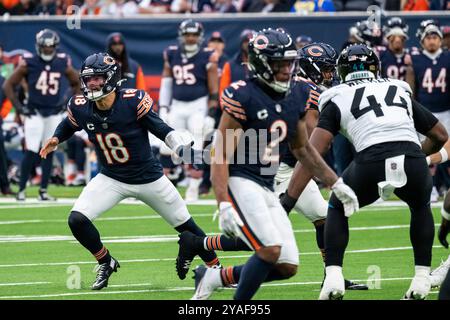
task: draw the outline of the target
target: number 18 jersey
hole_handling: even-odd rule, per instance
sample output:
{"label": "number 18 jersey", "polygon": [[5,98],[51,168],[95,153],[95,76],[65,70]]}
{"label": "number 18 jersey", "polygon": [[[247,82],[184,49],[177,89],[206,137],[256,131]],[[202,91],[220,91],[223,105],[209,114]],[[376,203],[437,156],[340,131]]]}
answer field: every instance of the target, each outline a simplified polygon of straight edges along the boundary
{"label": "number 18 jersey", "polygon": [[401,141],[412,142],[420,146],[414,124],[410,85],[403,81],[385,78],[379,79],[367,79],[348,82],[337,86],[323,92],[319,99],[319,108],[321,112],[330,106],[335,108],[338,114],[339,123],[336,125],[340,132],[349,139],[358,153],[372,146],[383,143]]}

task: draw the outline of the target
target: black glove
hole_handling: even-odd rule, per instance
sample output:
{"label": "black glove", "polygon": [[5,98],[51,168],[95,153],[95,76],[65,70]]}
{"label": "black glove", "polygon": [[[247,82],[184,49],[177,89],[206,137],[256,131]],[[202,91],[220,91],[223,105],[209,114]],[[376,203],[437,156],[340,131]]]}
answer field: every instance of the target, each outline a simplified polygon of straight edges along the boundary
{"label": "black glove", "polygon": [[450,221],[446,220],[447,219],[442,218],[441,224],[438,230],[438,238],[440,242],[444,247],[448,249],[449,245],[447,239],[446,239],[448,234],[450,233]]}
{"label": "black glove", "polygon": [[19,107],[16,106],[16,109],[18,113],[25,116],[29,116],[36,115],[36,111],[34,109],[27,106],[25,105],[23,105]]}
{"label": "black glove", "polygon": [[294,208],[294,207],[298,199],[293,198],[288,195],[287,190],[286,191],[286,192],[280,194],[279,196],[280,202],[283,207],[289,216],[290,211]]}

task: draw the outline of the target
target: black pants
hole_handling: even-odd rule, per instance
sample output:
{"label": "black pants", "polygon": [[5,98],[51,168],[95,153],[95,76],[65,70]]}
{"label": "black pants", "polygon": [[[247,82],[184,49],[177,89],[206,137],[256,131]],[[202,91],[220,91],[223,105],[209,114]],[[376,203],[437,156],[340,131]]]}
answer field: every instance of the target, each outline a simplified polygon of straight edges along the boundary
{"label": "black pants", "polygon": [[8,167],[7,162],[7,156],[6,151],[4,145],[4,139],[3,130],[1,129],[2,125],[2,121],[0,119],[0,187],[2,190],[8,188],[9,186],[9,181],[7,175],[7,171]]}

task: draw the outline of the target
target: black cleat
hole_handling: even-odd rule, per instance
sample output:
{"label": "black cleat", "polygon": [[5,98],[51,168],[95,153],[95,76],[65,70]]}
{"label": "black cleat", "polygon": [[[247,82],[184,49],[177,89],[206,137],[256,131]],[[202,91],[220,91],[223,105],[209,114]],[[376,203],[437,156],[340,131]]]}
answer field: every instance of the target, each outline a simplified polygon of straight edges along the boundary
{"label": "black cleat", "polygon": [[198,286],[200,281],[201,281],[205,274],[207,270],[207,268],[203,265],[199,265],[193,270],[194,276],[191,278],[195,280],[195,288],[196,290]]}
{"label": "black cleat", "polygon": [[46,189],[39,189],[39,193],[38,198],[39,201],[56,201],[56,198],[53,197],[49,195]]}
{"label": "black cleat", "polygon": [[96,280],[92,286],[92,290],[100,290],[103,288],[108,286],[108,280],[111,275],[113,272],[117,272],[117,270],[120,266],[119,262],[111,256],[111,261],[108,263],[99,264],[97,267],[97,275]]}
{"label": "black cleat", "polygon": [[183,231],[179,236],[179,240],[178,242],[179,246],[179,250],[178,255],[176,259],[176,269],[178,277],[182,280],[186,278],[186,274],[188,273],[189,269],[194,258],[198,253],[194,247],[194,240],[196,235],[189,231]]}
{"label": "black cleat", "polygon": [[345,279],[345,289],[348,290],[367,290],[369,289],[367,285],[363,284],[354,283],[354,282]]}

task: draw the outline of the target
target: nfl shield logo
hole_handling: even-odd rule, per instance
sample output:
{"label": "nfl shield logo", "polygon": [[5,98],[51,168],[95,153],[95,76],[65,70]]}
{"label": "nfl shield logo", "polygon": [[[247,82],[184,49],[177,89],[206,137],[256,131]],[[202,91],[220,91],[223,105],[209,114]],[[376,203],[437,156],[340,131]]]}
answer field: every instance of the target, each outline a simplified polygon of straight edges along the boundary
{"label": "nfl shield logo", "polygon": [[391,168],[392,170],[396,170],[397,168],[397,164],[395,163],[391,163]]}

